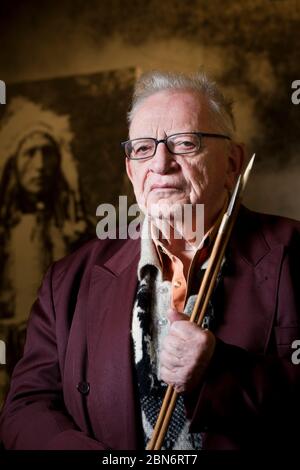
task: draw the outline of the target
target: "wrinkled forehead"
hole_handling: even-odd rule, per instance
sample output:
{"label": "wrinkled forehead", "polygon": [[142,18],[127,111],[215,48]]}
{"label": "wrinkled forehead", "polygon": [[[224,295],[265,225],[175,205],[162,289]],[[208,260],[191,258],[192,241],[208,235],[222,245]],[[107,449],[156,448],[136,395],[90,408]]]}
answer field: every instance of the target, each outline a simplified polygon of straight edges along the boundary
{"label": "wrinkled forehead", "polygon": [[130,139],[147,133],[150,136],[149,132],[164,132],[167,134],[170,132],[175,132],[205,130],[209,130],[211,126],[211,111],[206,97],[196,91],[188,90],[166,90],[157,92],[142,100],[136,107],[129,130]]}

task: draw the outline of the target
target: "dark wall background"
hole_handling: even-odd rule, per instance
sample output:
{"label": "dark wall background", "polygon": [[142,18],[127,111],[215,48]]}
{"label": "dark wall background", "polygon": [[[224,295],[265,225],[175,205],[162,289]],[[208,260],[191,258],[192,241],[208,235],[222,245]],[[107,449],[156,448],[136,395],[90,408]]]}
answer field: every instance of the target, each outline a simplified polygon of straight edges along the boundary
{"label": "dark wall background", "polygon": [[8,82],[14,82],[94,72],[136,66],[145,70],[153,68],[193,71],[203,66],[219,80],[236,101],[236,114],[240,138],[248,143],[249,153],[255,150],[257,154],[257,162],[246,196],[247,203],[254,208],[300,218],[300,205],[297,191],[300,177],[299,154],[300,107],[291,103],[291,82],[300,78],[299,63],[300,37],[300,4],[298,0],[229,0],[225,1],[213,0],[150,0],[146,1],[130,0],[66,0],[41,2],[30,0],[25,2],[2,0],[0,6],[1,55],[0,66],[0,77]]}

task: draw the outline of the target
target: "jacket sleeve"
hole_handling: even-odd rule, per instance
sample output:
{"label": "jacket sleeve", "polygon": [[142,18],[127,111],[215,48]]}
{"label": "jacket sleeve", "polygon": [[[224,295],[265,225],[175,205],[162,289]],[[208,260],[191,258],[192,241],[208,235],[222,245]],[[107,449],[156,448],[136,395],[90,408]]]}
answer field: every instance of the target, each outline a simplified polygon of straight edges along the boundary
{"label": "jacket sleeve", "polygon": [[[300,434],[299,430],[300,414],[300,364],[291,358],[298,356],[292,346],[293,341],[300,340],[300,293],[297,284],[299,277],[299,237],[287,250],[283,260],[277,294],[277,306],[276,315],[268,350],[263,354],[258,354],[234,345],[228,344],[218,339],[213,357],[200,390],[187,397],[186,404],[192,430],[206,432],[207,448],[214,446],[211,436],[224,435],[225,439],[237,442],[237,447],[253,445],[272,446],[298,446]],[[241,316],[244,309],[241,304]]]}
{"label": "jacket sleeve", "polygon": [[51,280],[52,267],[46,275],[37,300],[34,305],[31,314],[28,327],[24,355],[16,367],[11,382],[11,387],[1,415],[0,426],[0,437],[6,449],[31,450],[60,449],[71,450],[98,450],[105,449],[102,445],[79,430],[64,406],[61,373],[59,364],[56,339],[55,316],[52,299]]}

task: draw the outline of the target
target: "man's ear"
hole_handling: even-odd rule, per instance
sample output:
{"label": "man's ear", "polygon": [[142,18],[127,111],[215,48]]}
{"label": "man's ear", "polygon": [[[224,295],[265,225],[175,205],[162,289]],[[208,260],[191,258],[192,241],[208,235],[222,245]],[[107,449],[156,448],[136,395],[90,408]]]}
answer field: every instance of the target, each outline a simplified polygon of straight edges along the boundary
{"label": "man's ear", "polygon": [[232,190],[235,184],[239,174],[242,172],[245,161],[245,145],[240,143],[231,142],[230,145],[228,161],[228,166],[225,187],[230,191]]}

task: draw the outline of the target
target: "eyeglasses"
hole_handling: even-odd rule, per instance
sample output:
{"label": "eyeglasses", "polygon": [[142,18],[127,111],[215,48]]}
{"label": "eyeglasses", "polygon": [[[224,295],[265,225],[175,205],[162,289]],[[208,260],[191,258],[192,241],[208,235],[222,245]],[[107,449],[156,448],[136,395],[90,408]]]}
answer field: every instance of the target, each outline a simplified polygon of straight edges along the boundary
{"label": "eyeglasses", "polygon": [[164,143],[170,153],[178,155],[183,155],[195,153],[201,148],[202,138],[206,137],[213,138],[218,138],[231,140],[230,136],[215,133],[193,132],[187,133],[179,133],[168,136],[164,139],[158,140],[154,138],[139,138],[125,141],[121,143],[122,147],[123,147],[127,158],[133,160],[141,160],[151,158],[155,155],[159,143]]}

